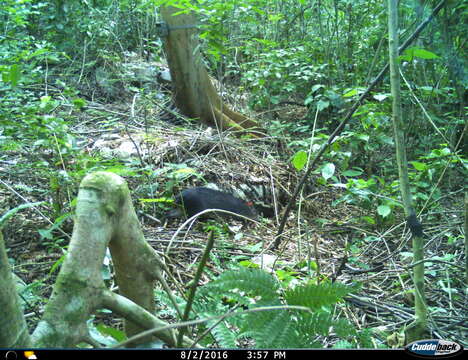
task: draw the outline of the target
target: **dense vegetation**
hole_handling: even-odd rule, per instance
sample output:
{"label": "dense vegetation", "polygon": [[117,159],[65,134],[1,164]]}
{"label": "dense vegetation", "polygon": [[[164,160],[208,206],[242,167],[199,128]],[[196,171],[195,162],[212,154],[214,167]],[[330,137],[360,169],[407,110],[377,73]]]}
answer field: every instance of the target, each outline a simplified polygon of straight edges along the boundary
{"label": "dense vegetation", "polygon": [[[152,128],[165,125],[167,138],[200,126],[192,119],[186,119],[172,106],[169,84],[156,80],[165,66],[162,40],[158,35],[160,1],[133,0],[53,1],[25,0],[0,0],[0,215],[21,204],[37,202],[24,218],[17,215],[2,229],[14,270],[21,276],[23,263],[33,260],[35,253],[48,260],[27,286],[25,311],[34,311],[30,326],[34,327],[66,248],[71,231],[74,200],[80,180],[90,171],[109,170],[124,176],[129,182],[141,211],[151,206],[161,215],[168,207],[165,197],[191,181],[204,181],[202,166],[195,170],[173,155],[168,159],[106,156],[93,147],[107,131],[132,136],[136,131],[148,135]],[[200,39],[207,68],[227,103],[259,120],[272,138],[270,145],[274,158],[296,177],[304,171],[310,156],[327,140],[347,110],[388,61],[387,9],[380,0],[337,0],[207,0],[180,7],[195,12],[200,23]],[[468,145],[466,140],[467,60],[466,42],[467,2],[447,1],[441,12],[401,57],[402,93],[407,155],[410,165],[410,183],[415,206],[425,226],[429,262],[426,266],[431,315],[450,322],[467,316],[462,272],[463,238],[462,224]],[[247,269],[254,262],[224,253],[226,262],[213,258],[217,269],[207,274],[211,282],[200,290],[193,305],[198,317],[220,315],[237,305],[246,308],[259,299],[258,306],[299,305],[314,309],[314,319],[301,315],[292,318],[279,310],[234,317],[214,329],[203,344],[230,347],[242,345],[292,347],[377,347],[390,346],[385,337],[394,330],[390,317],[383,332],[376,321],[356,320],[340,307],[348,293],[359,294],[359,287],[331,283],[332,274],[321,269],[319,259],[298,249],[300,256],[286,252],[291,260],[278,264],[273,276]],[[389,79],[379,84],[361,106],[314,171],[311,187],[330,194],[319,199],[344,212],[325,219],[319,216],[297,232],[312,237],[307,229],[327,227],[331,238],[343,232],[349,236],[340,254],[353,266],[372,271],[378,265],[359,257],[370,247],[386,247],[400,266],[388,289],[377,284],[367,295],[380,299],[382,295],[402,293],[397,300],[412,304],[410,291],[402,286],[409,276],[410,247],[404,243],[405,233],[394,147]],[[401,39],[408,37],[435,5],[435,1],[404,0],[399,7]],[[102,335],[122,336],[103,325],[107,320],[104,315],[95,319],[102,344],[115,343]],[[169,318],[177,318],[164,293],[156,293]],[[211,224],[205,226],[223,239],[229,237],[227,228]],[[461,343],[463,331],[456,327],[442,333]],[[322,297],[323,303],[309,304],[312,296]],[[148,139],[148,144],[161,145],[160,139]],[[261,249],[251,245],[248,252],[255,253]]]}

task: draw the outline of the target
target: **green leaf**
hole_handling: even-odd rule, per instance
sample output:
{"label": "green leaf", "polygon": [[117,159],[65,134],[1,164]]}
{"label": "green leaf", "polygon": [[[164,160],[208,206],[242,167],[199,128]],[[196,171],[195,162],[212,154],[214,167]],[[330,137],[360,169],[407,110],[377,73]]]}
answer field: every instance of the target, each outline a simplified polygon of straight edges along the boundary
{"label": "green leaf", "polygon": [[252,245],[246,245],[245,248],[249,251],[253,253],[256,253],[262,250],[262,245],[260,241],[259,243]]}
{"label": "green leaf", "polygon": [[239,265],[247,268],[258,268],[261,267],[257,264],[256,264],[249,260],[244,260],[239,262]]}
{"label": "green leaf", "polygon": [[138,173],[132,169],[121,166],[115,166],[106,168],[105,167],[105,171],[111,172],[122,176],[136,176]]}
{"label": "green leaf", "polygon": [[275,105],[280,103],[280,98],[277,96],[271,96],[270,101],[272,104],[276,104]]}
{"label": "green leaf", "polygon": [[317,106],[318,111],[321,111],[329,107],[330,106],[330,102],[329,101],[325,101],[322,100],[318,101]]}
{"label": "green leaf", "polygon": [[378,214],[382,216],[383,217],[387,217],[391,212],[391,208],[387,205],[379,205],[377,209]]}
{"label": "green leaf", "polygon": [[62,263],[65,261],[66,257],[67,254],[65,253],[54,263],[49,272],[49,276],[50,275],[57,271]]}
{"label": "green leaf", "polygon": [[424,49],[420,48],[412,48],[414,49],[409,49],[407,50],[412,51],[412,55],[415,57],[421,58],[422,59],[435,59],[440,57],[434,53]]}
{"label": "green leaf", "polygon": [[419,171],[423,171],[427,170],[428,167],[425,163],[414,161],[409,162],[414,166],[415,169]]}
{"label": "green leaf", "polygon": [[344,94],[343,97],[351,97],[357,95],[358,95],[358,91],[357,89],[353,89],[349,91]]}
{"label": "green leaf", "polygon": [[127,338],[125,333],[123,331],[107,326],[103,324],[97,324],[96,327],[99,331],[101,334],[111,336],[111,337],[119,342],[123,341]]}
{"label": "green leaf", "polygon": [[40,234],[42,239],[46,239],[51,240],[55,237],[53,237],[53,232],[59,228],[65,220],[72,216],[72,214],[70,213],[66,213],[56,218],[53,225],[46,229],[38,229],[38,233]]}
{"label": "green leaf", "polygon": [[17,64],[13,64],[10,68],[9,80],[10,80],[12,86],[15,87],[17,86],[19,80],[21,75],[20,66]]}
{"label": "green leaf", "polygon": [[371,137],[367,134],[362,134],[360,133],[355,136],[360,140],[364,140],[362,141],[368,142],[370,138]]}
{"label": "green leaf", "polygon": [[311,93],[315,93],[318,90],[322,88],[325,88],[325,86],[321,84],[317,84],[313,86],[312,85],[311,92]]}
{"label": "green leaf", "polygon": [[177,177],[184,177],[188,175],[191,175],[196,174],[196,170],[193,168],[188,167],[185,167],[178,169],[173,172],[173,175]]}
{"label": "green leaf", "polygon": [[398,58],[401,60],[412,61],[414,58],[418,58],[427,60],[439,58],[439,56],[427,50],[420,48],[416,47],[412,47],[405,50],[403,55],[402,55]]}
{"label": "green leaf", "polygon": [[47,109],[51,103],[52,101],[52,97],[50,96],[42,96],[40,99],[40,103],[39,107],[42,109]]}
{"label": "green leaf", "polygon": [[342,175],[348,177],[354,177],[362,175],[363,171],[361,170],[354,170],[350,169],[343,172]]}
{"label": "green leaf", "polygon": [[276,14],[274,15],[268,15],[269,21],[272,22],[276,22],[280,21],[283,17],[283,15],[281,14]]}
{"label": "green leaf", "polygon": [[363,216],[362,219],[368,223],[374,225],[376,224],[376,222],[374,218],[369,216]]}
{"label": "green leaf", "polygon": [[307,158],[308,158],[307,154],[305,151],[301,150],[295,154],[292,160],[292,163],[295,168],[299,171],[303,169],[307,162]]}
{"label": "green leaf", "polygon": [[33,58],[48,52],[50,50],[44,47],[37,50],[30,54],[29,53],[28,60],[29,60]]}
{"label": "green leaf", "polygon": [[322,177],[327,180],[333,176],[335,171],[335,165],[332,163],[327,163],[322,169],[321,174],[322,172]]}
{"label": "green leaf", "polygon": [[313,102],[314,100],[313,96],[309,96],[305,99],[304,104],[306,106],[307,106]]}
{"label": "green leaf", "polygon": [[85,100],[80,98],[73,99],[73,102],[74,107],[80,110],[87,105]]}
{"label": "green leaf", "polygon": [[48,229],[39,229],[37,230],[41,237],[41,239],[53,240],[52,229],[50,228]]}

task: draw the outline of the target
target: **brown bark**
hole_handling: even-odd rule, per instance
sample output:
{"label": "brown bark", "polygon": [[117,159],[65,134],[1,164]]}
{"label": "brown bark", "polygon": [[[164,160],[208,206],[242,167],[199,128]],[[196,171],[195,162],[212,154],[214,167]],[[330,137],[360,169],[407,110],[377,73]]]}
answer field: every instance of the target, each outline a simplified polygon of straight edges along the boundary
{"label": "brown bark", "polygon": [[[125,328],[128,336],[133,336],[148,329],[164,327],[168,325],[153,315],[155,309],[153,288],[156,278],[166,287],[160,274],[160,262],[156,253],[146,242],[132,205],[129,190],[125,181],[114,173],[96,172],[86,176],[81,183],[77,201],[75,225],[67,256],[60,271],[49,302],[46,307],[43,317],[32,336],[34,347],[71,347],[81,342],[93,343],[88,333],[87,321],[97,308],[108,308],[126,319]],[[101,271],[104,257],[108,246],[110,247],[120,295],[116,295],[106,288]],[[156,331],[154,335],[170,346],[175,346],[176,332],[168,329],[161,331]],[[146,341],[152,338],[149,336],[139,341]],[[184,338],[184,347],[188,344],[188,340]]]}
{"label": "brown bark", "polygon": [[260,136],[264,133],[257,122],[229,108],[221,99],[211,81],[204,65],[195,27],[189,27],[195,24],[195,18],[190,14],[172,15],[180,10],[172,7],[161,7],[161,14],[170,31],[164,39],[164,45],[173,83],[175,100],[178,107],[186,116],[198,119],[221,130],[229,130],[246,132],[255,136]]}

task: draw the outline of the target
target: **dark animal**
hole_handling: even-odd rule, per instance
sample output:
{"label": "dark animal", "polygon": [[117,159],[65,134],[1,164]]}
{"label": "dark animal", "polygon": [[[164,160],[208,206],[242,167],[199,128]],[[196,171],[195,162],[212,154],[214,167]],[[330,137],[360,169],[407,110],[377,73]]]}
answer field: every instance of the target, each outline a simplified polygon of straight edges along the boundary
{"label": "dark animal", "polygon": [[[173,218],[180,217],[185,213],[186,217],[191,217],[196,214],[208,209],[221,209],[253,219],[256,217],[255,211],[251,205],[227,193],[203,187],[195,187],[193,188],[185,189],[180,194],[175,197],[175,202],[183,209],[175,209],[168,212],[165,218]],[[230,216],[224,213],[217,213],[223,216]],[[209,212],[208,216],[215,214]]]}

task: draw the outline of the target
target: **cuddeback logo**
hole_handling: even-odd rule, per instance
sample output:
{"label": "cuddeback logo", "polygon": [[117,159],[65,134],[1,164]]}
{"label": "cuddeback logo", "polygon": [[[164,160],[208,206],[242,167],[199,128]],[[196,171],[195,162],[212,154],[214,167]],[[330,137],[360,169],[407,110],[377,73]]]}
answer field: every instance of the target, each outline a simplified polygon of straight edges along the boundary
{"label": "cuddeback logo", "polygon": [[413,342],[409,344],[404,349],[413,355],[424,357],[440,357],[455,356],[463,351],[463,347],[456,342],[434,339],[429,339],[425,340],[421,340]]}

